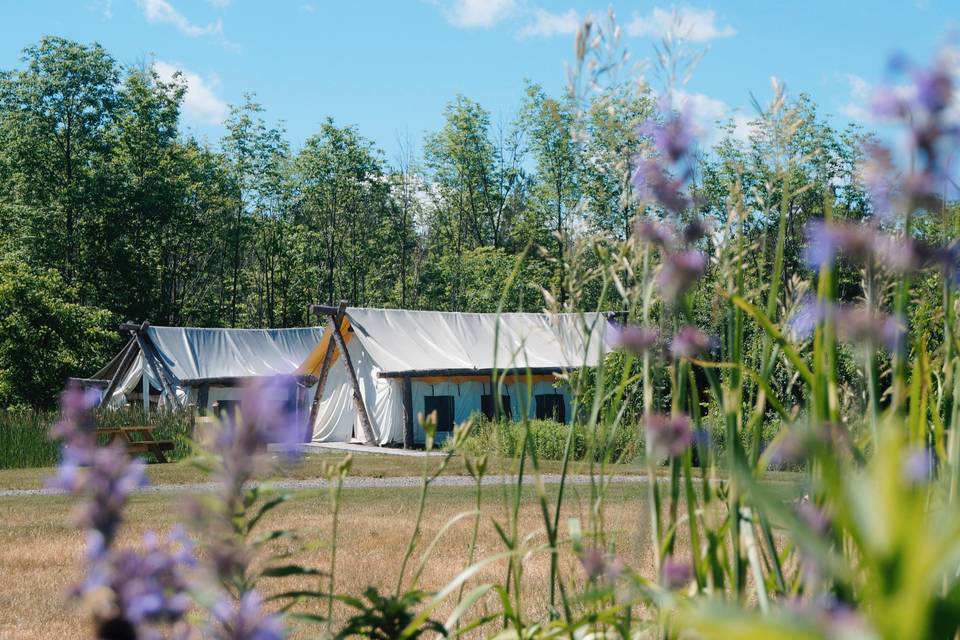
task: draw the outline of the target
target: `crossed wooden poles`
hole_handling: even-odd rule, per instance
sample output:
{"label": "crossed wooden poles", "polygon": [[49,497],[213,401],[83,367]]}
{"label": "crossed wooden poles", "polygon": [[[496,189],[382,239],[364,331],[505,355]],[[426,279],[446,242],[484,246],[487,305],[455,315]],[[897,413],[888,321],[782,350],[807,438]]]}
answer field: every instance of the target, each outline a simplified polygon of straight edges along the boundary
{"label": "crossed wooden poles", "polygon": [[324,305],[310,305],[310,311],[326,322],[327,326],[331,330],[332,339],[328,341],[317,383],[317,387],[307,425],[308,437],[316,419],[326,382],[333,359],[334,348],[338,348],[347,368],[352,388],[352,398],[360,417],[364,440],[366,445],[378,445],[360,389],[359,383],[354,366],[347,350],[346,342],[342,334],[342,326],[345,314],[346,302],[342,300],[336,307]]}

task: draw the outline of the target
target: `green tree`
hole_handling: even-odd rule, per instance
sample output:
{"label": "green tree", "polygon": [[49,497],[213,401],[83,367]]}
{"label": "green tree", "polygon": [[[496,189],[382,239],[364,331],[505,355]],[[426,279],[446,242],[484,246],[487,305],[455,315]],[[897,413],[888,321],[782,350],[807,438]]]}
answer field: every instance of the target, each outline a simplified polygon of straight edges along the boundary
{"label": "green tree", "polygon": [[88,263],[85,251],[92,231],[85,228],[87,217],[98,205],[102,177],[99,170],[109,152],[104,135],[116,113],[119,72],[113,58],[98,44],[84,45],[51,35],[23,52],[24,69],[2,73],[0,77],[0,141],[8,157],[8,179],[4,199],[15,193],[20,205],[29,208],[30,214],[23,222],[22,236],[30,239],[22,245],[33,264],[56,265],[68,284],[79,284],[74,290],[82,300],[92,284],[86,277]]}
{"label": "green tree", "polygon": [[72,302],[76,294],[55,269],[36,270],[14,257],[0,258],[0,407],[24,405],[40,408],[52,406],[56,402],[57,394],[69,376],[89,375],[105,362],[112,350],[118,348],[118,336],[114,330],[116,318],[106,311]]}

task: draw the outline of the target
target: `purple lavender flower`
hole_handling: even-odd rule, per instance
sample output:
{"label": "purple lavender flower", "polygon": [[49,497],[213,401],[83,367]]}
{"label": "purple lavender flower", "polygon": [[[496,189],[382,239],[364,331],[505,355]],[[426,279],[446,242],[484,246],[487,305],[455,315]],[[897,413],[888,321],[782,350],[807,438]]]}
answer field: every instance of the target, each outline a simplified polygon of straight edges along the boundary
{"label": "purple lavender flower", "polygon": [[689,108],[685,107],[679,112],[671,109],[669,103],[662,103],[661,108],[671,114],[661,123],[651,118],[644,122],[639,129],[640,133],[651,137],[655,148],[671,163],[677,163],[686,159],[690,156],[696,137],[694,131]]}
{"label": "purple lavender flower", "polygon": [[645,419],[648,446],[650,455],[657,457],[667,456],[672,457],[677,457],[683,454],[692,443],[694,436],[689,417],[683,414],[668,415],[662,414],[652,414]]}
{"label": "purple lavender flower", "polygon": [[675,241],[674,234],[670,227],[656,220],[650,219],[639,219],[634,226],[634,232],[637,237],[653,245],[666,248],[672,247]]}
{"label": "purple lavender flower", "polygon": [[854,259],[862,260],[871,256],[874,248],[876,235],[872,227],[841,222],[826,223],[821,220],[813,220],[807,226],[807,243],[805,258],[808,265],[813,268],[819,268],[822,264],[834,262],[839,254],[843,253]]}
{"label": "purple lavender flower", "polygon": [[579,555],[579,559],[589,581],[594,581],[604,577],[610,582],[616,582],[623,573],[625,569],[623,562],[618,558],[606,553],[601,549],[597,547],[592,547]]}
{"label": "purple lavender flower", "polygon": [[941,59],[932,69],[916,69],[913,74],[915,100],[917,105],[932,114],[937,114],[943,111],[950,105],[953,93],[953,84],[952,75],[947,65]]}
{"label": "purple lavender flower", "polygon": [[222,598],[212,609],[214,622],[207,636],[216,640],[282,640],[287,634],[280,616],[264,610],[262,598],[255,590],[244,593],[239,602],[227,597]]}
{"label": "purple lavender flower", "polygon": [[808,435],[796,427],[785,427],[781,435],[770,444],[770,452],[769,459],[772,466],[780,468],[793,466],[805,460],[809,453],[810,448]]}
{"label": "purple lavender flower", "polygon": [[938,204],[943,192],[952,183],[946,169],[955,156],[960,142],[960,128],[952,118],[950,107],[954,100],[955,91],[951,57],[945,52],[941,52],[929,67],[919,67],[902,58],[891,68],[898,73],[909,72],[911,83],[906,90],[886,86],[879,89],[873,99],[873,109],[876,116],[899,120],[909,131],[908,140],[919,162],[917,168],[909,172],[904,179],[905,210],[917,207],[930,208]]}
{"label": "purple lavender flower", "polygon": [[221,477],[226,495],[235,498],[240,495],[243,484],[252,478],[259,467],[257,456],[266,451],[268,444],[277,443],[286,457],[293,459],[299,455],[302,430],[296,416],[295,391],[296,380],[289,376],[278,376],[270,378],[257,379],[243,387],[241,395],[239,415],[231,414],[223,417],[216,435],[213,448],[220,457],[222,465]]}
{"label": "purple lavender flower", "polygon": [[874,143],[868,143],[864,149],[865,160],[861,165],[858,171],[858,177],[871,201],[873,213],[878,219],[886,221],[890,220],[894,213],[896,189],[896,181],[895,170],[890,149],[885,146]]}
{"label": "purple lavender flower", "polygon": [[276,443],[282,445],[285,451],[299,452],[298,446],[302,441],[302,430],[298,421],[296,401],[296,379],[291,376],[275,376],[264,379],[256,379],[243,387],[240,404],[244,423],[250,424],[264,443]]}
{"label": "purple lavender flower", "polygon": [[189,572],[195,565],[193,546],[180,527],[174,529],[162,545],[154,533],[150,532],[144,536],[144,552],[125,550],[102,556],[91,564],[85,580],[77,590],[79,596],[93,596],[106,590],[113,596],[112,607],[114,614],[110,619],[102,621],[100,625],[130,626],[138,630],[146,625],[171,624],[183,618],[192,603],[188,594],[190,580]]}
{"label": "purple lavender flower", "polygon": [[130,494],[146,484],[143,460],[129,458],[123,445],[118,440],[106,447],[97,447],[95,426],[92,411],[96,404],[96,396],[71,385],[61,395],[61,418],[52,430],[52,434],[63,441],[62,459],[55,477],[49,481],[50,486],[62,489],[83,499],[76,512],[78,526],[91,530],[90,536],[91,554],[105,551],[112,542],[121,520],[122,511]]}
{"label": "purple lavender flower", "polygon": [[905,480],[908,484],[916,486],[929,482],[932,477],[935,466],[935,459],[932,451],[925,447],[915,447],[907,451],[903,459],[903,475]]}
{"label": "purple lavender flower", "polygon": [[613,349],[618,350],[622,349],[641,354],[653,348],[658,342],[659,334],[656,328],[636,325],[627,325],[621,326],[611,322],[607,329],[606,336],[607,344]]}
{"label": "purple lavender flower", "polygon": [[671,555],[665,559],[661,569],[661,574],[662,582],[665,588],[675,591],[683,588],[690,583],[693,578],[693,569],[690,562],[677,559],[675,556]]}
{"label": "purple lavender flower", "polygon": [[669,351],[671,356],[675,359],[692,358],[707,352],[711,349],[713,341],[710,336],[696,327],[691,325],[685,325],[679,330],[670,343]]}
{"label": "purple lavender flower", "polygon": [[656,281],[665,300],[672,301],[684,294],[702,275],[706,267],[706,257],[701,253],[694,250],[686,250],[672,253],[666,256],[662,267],[657,276]]}
{"label": "purple lavender flower", "polygon": [[891,351],[897,351],[902,347],[905,330],[904,324],[894,317],[870,310],[864,307],[839,307],[834,311],[838,337],[845,342],[868,345],[874,347],[884,346]]}
{"label": "purple lavender flower", "polygon": [[679,178],[673,178],[667,172],[655,159],[639,159],[633,178],[634,185],[641,198],[655,201],[669,211],[676,213],[681,212],[688,208],[689,202],[683,191],[686,176]]}
{"label": "purple lavender flower", "polygon": [[827,313],[827,306],[821,303],[814,295],[807,293],[803,298],[787,322],[788,333],[794,341],[801,342],[810,338],[818,325],[824,321]]}
{"label": "purple lavender flower", "polygon": [[687,224],[684,228],[682,236],[685,243],[689,245],[696,243],[707,235],[710,231],[710,227],[707,222],[700,218],[696,218]]}
{"label": "purple lavender flower", "polygon": [[794,509],[797,516],[814,534],[819,535],[825,534],[830,525],[830,520],[825,511],[821,508],[815,505],[807,496],[796,503]]}

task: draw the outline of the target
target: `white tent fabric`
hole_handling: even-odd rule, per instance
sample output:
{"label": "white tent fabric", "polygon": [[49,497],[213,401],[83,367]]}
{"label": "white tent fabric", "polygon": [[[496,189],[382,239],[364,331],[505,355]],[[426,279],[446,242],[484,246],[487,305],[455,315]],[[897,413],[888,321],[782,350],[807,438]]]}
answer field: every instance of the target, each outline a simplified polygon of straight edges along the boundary
{"label": "white tent fabric", "polygon": [[[380,370],[359,341],[351,340],[346,347],[355,369],[364,403],[367,408],[373,431],[379,444],[386,444],[403,440],[403,410],[401,380],[380,378],[377,374]],[[351,381],[345,362],[341,357],[331,364],[324,390],[324,395],[320,402],[312,438],[313,442],[347,442],[362,435],[359,414],[353,401]]]}
{"label": "white tent fabric", "polygon": [[[563,369],[597,365],[604,351],[603,343],[607,322],[602,314],[576,314],[553,316],[526,313],[490,314],[348,308],[346,313],[352,332],[347,351],[355,368],[362,395],[378,443],[402,442],[404,415],[402,377],[380,377],[380,373],[406,373],[412,376],[412,414],[425,413],[425,396],[454,396],[454,421],[462,422],[481,409],[481,396],[490,393],[490,383],[477,380],[455,380],[417,379],[417,372],[456,370],[458,375],[489,370],[519,368]],[[343,442],[362,438],[359,415],[352,398],[352,385],[343,358],[339,357],[330,366],[312,432],[312,442]],[[540,380],[530,390],[517,381],[502,392],[509,396],[512,416],[519,417],[521,395],[562,393],[570,416],[569,391],[557,391],[551,381]],[[415,440],[423,442],[423,432],[415,424]],[[531,400],[527,415],[534,418],[535,406]],[[306,373],[305,364],[299,373]]]}
{"label": "white tent fabric", "polygon": [[162,327],[150,326],[147,330],[148,336],[173,377],[180,382],[219,378],[235,378],[289,374],[297,368],[318,344],[323,333],[323,328],[267,329],[230,329]]}
{"label": "white tent fabric", "polygon": [[[148,326],[147,338],[160,359],[181,404],[195,399],[190,387],[206,380],[226,380],[238,378],[292,374],[316,346],[323,334],[323,328],[266,329],[183,328]],[[120,374],[121,378],[113,395],[107,402],[108,406],[117,407],[127,403],[127,395],[136,392],[144,374],[152,388],[166,394],[164,387],[139,350],[127,369]],[[219,398],[214,392],[208,398],[209,403]],[[104,370],[120,361],[117,356]]]}
{"label": "white tent fabric", "polygon": [[355,335],[382,371],[394,373],[447,369],[480,370],[496,368],[572,368],[596,365],[601,355],[606,322],[602,314],[560,314],[552,317],[545,314],[521,313],[494,314],[348,308],[346,312]]}

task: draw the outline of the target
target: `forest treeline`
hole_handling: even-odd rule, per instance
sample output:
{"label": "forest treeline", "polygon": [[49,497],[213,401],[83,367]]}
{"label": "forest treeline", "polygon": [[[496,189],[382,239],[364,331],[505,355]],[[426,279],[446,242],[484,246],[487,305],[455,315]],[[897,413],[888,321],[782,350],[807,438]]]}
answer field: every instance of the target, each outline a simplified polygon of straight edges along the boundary
{"label": "forest treeline", "polygon": [[[545,289],[563,297],[564,253],[574,241],[592,237],[605,241],[627,238],[640,211],[631,191],[630,164],[651,151],[638,124],[657,115],[657,102],[649,91],[622,87],[582,102],[527,82],[520,110],[502,122],[468,96],[453,96],[445,108],[442,127],[402,144],[398,157],[389,157],[354,126],[323,119],[315,133],[296,146],[251,94],[231,109],[219,141],[200,140],[181,128],[180,113],[187,87],[181,76],[165,82],[149,65],[123,66],[100,46],[47,37],[24,51],[20,66],[0,73],[0,406],[49,404],[67,375],[90,375],[120,343],[115,324],[125,320],[192,326],[280,327],[310,324],[308,304],[346,299],[351,305],[493,312],[504,296],[507,310],[540,310]],[[756,238],[758,251],[747,260],[752,273],[763,274],[781,210],[789,216],[786,277],[801,266],[800,245],[806,220],[821,215],[826,202],[847,218],[865,215],[867,204],[853,174],[864,136],[858,129],[835,130],[804,95],[791,104],[803,116],[787,150],[778,146],[774,123],[757,117],[747,135],[727,122],[712,149],[704,150],[696,175],[696,212],[723,229],[733,188],[752,212],[737,229]],[[766,188],[789,154],[796,188],[785,208],[775,206],[776,192]]]}

